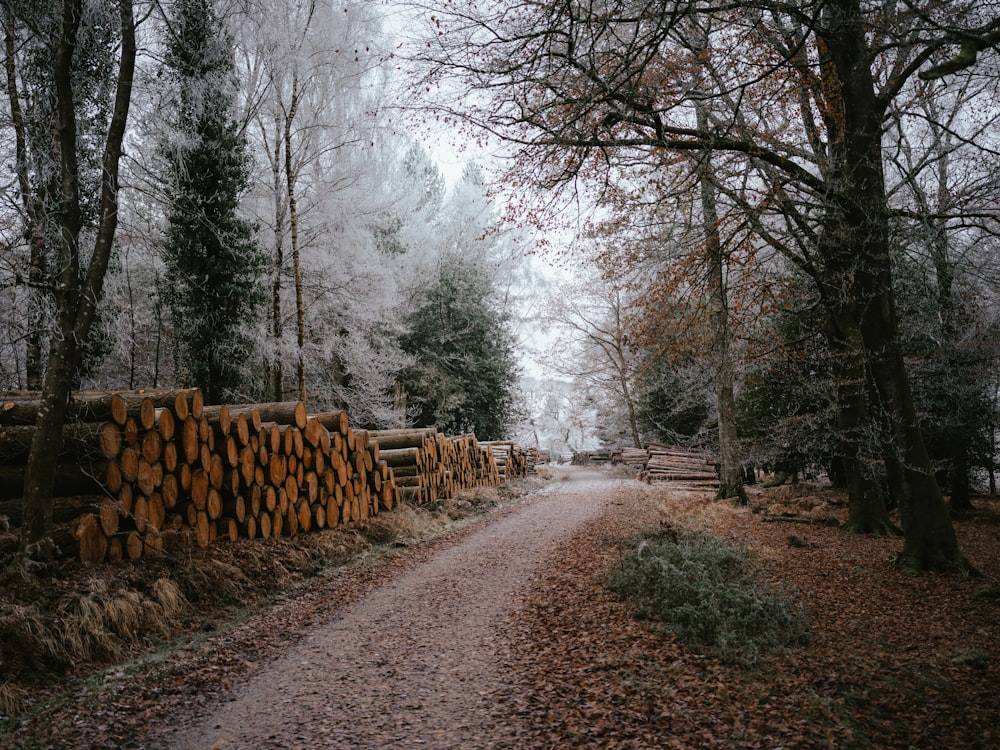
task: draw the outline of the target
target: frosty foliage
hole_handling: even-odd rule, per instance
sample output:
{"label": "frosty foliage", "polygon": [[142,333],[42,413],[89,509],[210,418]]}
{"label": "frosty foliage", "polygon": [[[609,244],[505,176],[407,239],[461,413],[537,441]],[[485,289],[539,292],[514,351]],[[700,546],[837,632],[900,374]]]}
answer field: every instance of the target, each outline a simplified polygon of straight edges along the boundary
{"label": "frosty foliage", "polygon": [[[78,386],[93,388],[131,388],[220,383],[210,398],[232,401],[298,399],[300,360],[310,409],[347,408],[358,426],[391,427],[413,422],[420,410],[401,386],[405,373],[423,365],[424,351],[404,346],[451,257],[476,270],[476,302],[504,336],[519,302],[514,290],[523,282],[524,239],[501,227],[500,212],[489,197],[488,177],[475,166],[451,185],[392,105],[399,101],[393,32],[385,30],[385,8],[369,2],[181,0],[144,7],[138,31],[139,51],[122,179],[119,243],[108,273],[101,309]],[[31,387],[30,361],[43,362],[50,299],[25,283],[31,248],[20,193],[3,192],[0,273],[0,379],[7,388]],[[17,1],[17,13],[33,17],[15,30],[17,80],[30,137],[28,154],[37,197],[46,198],[52,101],[45,96],[47,39],[37,31],[51,27],[56,14]],[[115,11],[112,5],[88,2],[83,44],[88,67],[79,76],[81,142],[98,145],[107,119],[114,43],[97,16]],[[195,43],[177,44],[186,31],[178,13],[200,14],[207,32]],[[87,180],[98,174],[100,152],[80,154]],[[4,139],[0,147],[5,163],[15,163],[14,143]]]}

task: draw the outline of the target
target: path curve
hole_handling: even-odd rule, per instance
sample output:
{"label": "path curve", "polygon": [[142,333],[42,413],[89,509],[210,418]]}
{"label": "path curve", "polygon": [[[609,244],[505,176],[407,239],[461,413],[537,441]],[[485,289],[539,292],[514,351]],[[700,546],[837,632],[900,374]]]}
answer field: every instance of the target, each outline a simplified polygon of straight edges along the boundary
{"label": "path curve", "polygon": [[484,526],[459,543],[378,588],[360,602],[310,630],[303,639],[234,693],[233,700],[214,709],[208,717],[165,739],[165,746],[178,750],[233,750],[237,748],[464,748],[508,747],[513,735],[497,705],[505,687],[501,658],[529,581],[538,574],[557,543],[600,512],[617,481],[600,472],[573,467],[559,470],[564,479],[548,486],[537,499]]}

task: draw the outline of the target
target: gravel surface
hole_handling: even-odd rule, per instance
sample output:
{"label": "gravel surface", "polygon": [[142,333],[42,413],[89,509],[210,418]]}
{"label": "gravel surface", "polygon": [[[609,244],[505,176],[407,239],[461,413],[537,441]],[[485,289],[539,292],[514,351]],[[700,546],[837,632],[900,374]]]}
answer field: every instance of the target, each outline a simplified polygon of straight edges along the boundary
{"label": "gravel surface", "polygon": [[497,519],[374,590],[359,602],[308,628],[293,646],[229,695],[229,702],[200,711],[202,717],[192,724],[176,716],[175,733],[161,735],[152,746],[171,749],[292,748],[376,748],[399,747],[468,748],[510,747],[520,730],[498,709],[511,688],[502,662],[518,629],[514,625],[530,582],[543,574],[546,561],[559,542],[600,512],[617,481],[600,472],[571,468],[535,500]]}

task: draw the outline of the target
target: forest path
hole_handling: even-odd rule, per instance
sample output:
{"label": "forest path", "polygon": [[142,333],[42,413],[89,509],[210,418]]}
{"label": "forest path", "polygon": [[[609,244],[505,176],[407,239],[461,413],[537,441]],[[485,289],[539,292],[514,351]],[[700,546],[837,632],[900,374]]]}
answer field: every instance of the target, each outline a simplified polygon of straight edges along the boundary
{"label": "forest path", "polygon": [[531,580],[539,575],[558,542],[601,512],[618,481],[598,471],[569,467],[557,470],[564,478],[548,486],[534,501],[486,525],[460,542],[384,585],[333,618],[310,629],[299,642],[234,693],[232,702],[214,708],[208,716],[162,739],[164,746],[181,750],[253,748],[381,748],[392,747],[471,748],[509,747],[516,732],[498,701],[505,689],[503,655],[518,630],[514,623]]}

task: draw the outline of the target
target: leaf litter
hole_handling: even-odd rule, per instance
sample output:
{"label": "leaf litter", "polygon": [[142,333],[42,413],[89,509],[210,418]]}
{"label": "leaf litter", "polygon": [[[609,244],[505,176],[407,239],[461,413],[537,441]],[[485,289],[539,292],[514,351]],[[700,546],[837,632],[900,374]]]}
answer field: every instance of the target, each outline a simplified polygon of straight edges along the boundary
{"label": "leaf litter", "polygon": [[[978,497],[975,510],[954,519],[964,552],[983,575],[977,579],[948,575],[902,576],[892,564],[902,541],[845,534],[828,521],[845,516],[844,500],[825,490],[820,515],[811,502],[812,523],[784,523],[767,509],[781,502],[783,518],[797,518],[787,489],[752,490],[752,507],[740,508],[699,495],[625,482],[605,503],[604,512],[551,552],[551,559],[531,581],[500,649],[508,687],[492,698],[520,748],[989,748],[998,745],[1000,630],[997,578],[1000,574],[1000,500]],[[204,581],[183,596],[197,598],[198,619],[178,613],[180,592],[165,588],[156,602],[184,627],[185,636],[160,649],[131,645],[132,661],[108,668],[76,663],[64,675],[33,681],[4,679],[0,684],[0,710],[14,714],[0,726],[0,748],[140,748],[162,722],[204,711],[262,665],[274,649],[456,539],[452,521],[502,503],[479,498],[480,510],[440,509],[433,534],[393,541],[384,527],[376,530],[386,553],[372,556],[367,540],[345,553],[342,567],[323,567],[308,550],[259,556],[278,582],[266,595],[267,605],[244,608],[214,602]],[[793,592],[809,613],[810,640],[772,655],[751,668],[728,666],[709,648],[686,647],[677,638],[631,616],[625,603],[605,587],[606,573],[620,561],[627,539],[663,524],[708,533],[745,548],[774,585]],[[255,578],[251,574],[225,595],[236,601],[246,597]],[[122,632],[142,627],[131,615],[121,614]],[[221,566],[245,564],[232,550]],[[113,581],[90,587],[111,594],[117,592]],[[497,746],[484,736],[482,747]]]}

